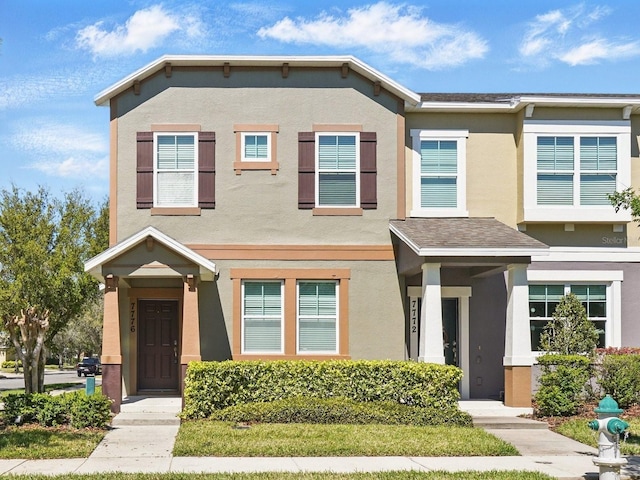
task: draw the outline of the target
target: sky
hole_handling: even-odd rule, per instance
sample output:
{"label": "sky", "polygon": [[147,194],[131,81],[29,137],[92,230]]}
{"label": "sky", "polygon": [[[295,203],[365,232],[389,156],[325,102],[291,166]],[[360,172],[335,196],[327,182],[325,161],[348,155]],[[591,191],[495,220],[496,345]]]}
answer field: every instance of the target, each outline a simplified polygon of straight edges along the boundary
{"label": "sky", "polygon": [[80,187],[94,202],[101,202],[108,194],[109,111],[94,104],[95,96],[124,77],[165,54],[252,55],[353,55],[414,92],[547,93],[640,93],[640,2],[636,0],[611,0],[601,3],[554,0],[482,0],[334,1],[265,0],[253,1],[59,0],[0,0],[0,190],[15,186],[28,191],[44,186],[57,195]]}

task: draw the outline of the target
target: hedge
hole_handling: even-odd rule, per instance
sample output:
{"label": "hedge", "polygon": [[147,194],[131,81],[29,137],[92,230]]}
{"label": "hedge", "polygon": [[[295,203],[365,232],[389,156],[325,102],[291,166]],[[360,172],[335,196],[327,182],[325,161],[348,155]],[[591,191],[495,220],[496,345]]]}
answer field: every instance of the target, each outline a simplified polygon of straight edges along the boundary
{"label": "hedge", "polygon": [[111,418],[110,406],[112,400],[101,394],[86,395],[83,390],[54,396],[44,393],[26,394],[8,394],[3,397],[4,409],[1,416],[6,424],[25,424],[34,423],[44,426],[70,425],[75,428],[85,428],[89,427],[102,428],[107,426]]}
{"label": "hedge", "polygon": [[585,401],[586,393],[586,386],[591,376],[591,363],[588,357],[577,355],[568,355],[546,354],[537,359],[542,368],[542,374],[539,379],[540,387],[535,396],[537,410],[540,415],[562,416],[575,414]]}
{"label": "hedge", "polygon": [[269,402],[294,397],[332,398],[343,397],[359,402],[385,401],[444,410],[455,409],[459,398],[458,385],[463,373],[458,367],[405,361],[248,361],[190,362],[185,381],[183,418],[208,418],[214,411],[235,405],[256,402]]}
{"label": "hedge", "polygon": [[209,419],[222,421],[252,423],[301,423],[324,424],[375,424],[398,425],[431,426],[441,425],[472,426],[472,420],[470,415],[456,408],[445,410],[433,408],[411,406],[390,402],[359,402],[341,397],[327,399],[300,397],[295,397],[272,402],[240,404],[213,412]]}
{"label": "hedge", "polygon": [[633,404],[640,402],[640,354],[620,354],[610,353],[602,356],[602,360],[597,367],[597,380],[604,394],[610,394],[618,403],[620,407],[625,408]]}

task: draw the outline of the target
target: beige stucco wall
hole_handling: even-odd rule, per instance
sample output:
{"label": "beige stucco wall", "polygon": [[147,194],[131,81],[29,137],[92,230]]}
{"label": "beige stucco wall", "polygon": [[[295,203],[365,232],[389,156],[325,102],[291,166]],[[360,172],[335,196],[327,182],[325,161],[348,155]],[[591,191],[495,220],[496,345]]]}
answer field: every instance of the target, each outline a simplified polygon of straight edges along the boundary
{"label": "beige stucco wall", "polygon": [[516,118],[514,114],[422,113],[408,113],[407,118],[407,216],[412,209],[413,181],[411,140],[410,133],[411,129],[439,130],[456,129],[468,129],[466,166],[467,172],[467,209],[471,217],[494,217],[512,227],[516,227],[516,219],[518,196],[517,162],[515,134],[516,128]]}
{"label": "beige stucco wall", "polygon": [[[183,71],[175,68],[171,78],[158,75],[142,83],[139,97],[128,92],[118,99],[117,236],[118,241],[151,224],[178,241],[195,244],[389,244],[388,219],[396,217],[397,173],[397,99],[382,90],[379,96],[374,96],[372,84],[352,72],[347,79],[340,78],[340,70],[292,70],[285,80],[278,69],[263,72],[255,70],[232,70],[230,78],[224,78],[221,71]],[[152,217],[149,210],[137,210],[135,205],[136,131],[150,131],[152,124],[169,124],[184,123],[201,125],[202,131],[214,131],[216,135],[216,210],[202,210],[201,217]],[[314,217],[310,210],[298,210],[298,131],[310,131],[317,123],[334,124],[361,124],[363,131],[377,132],[378,206],[377,210],[365,210],[361,217]],[[236,158],[234,124],[279,124],[277,156],[280,168],[276,176],[267,171],[246,171],[237,176],[232,166]]]}

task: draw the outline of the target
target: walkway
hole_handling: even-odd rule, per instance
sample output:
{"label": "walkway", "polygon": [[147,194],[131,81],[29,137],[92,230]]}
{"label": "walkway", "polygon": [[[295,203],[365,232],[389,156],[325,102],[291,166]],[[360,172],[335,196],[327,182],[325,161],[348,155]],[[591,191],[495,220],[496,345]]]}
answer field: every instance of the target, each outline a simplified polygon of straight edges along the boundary
{"label": "walkway", "polygon": [[[598,470],[593,464],[594,449],[549,431],[543,423],[516,417],[521,411],[507,409],[497,402],[461,402],[461,408],[472,414],[477,425],[516,446],[523,456],[511,457],[314,457],[279,458],[176,457],[171,455],[179,424],[176,414],[180,409],[180,398],[151,398],[131,397],[122,403],[122,412],[114,418],[113,429],[109,431],[102,442],[88,458],[44,460],[0,460],[0,474],[51,474],[92,473],[112,471],[157,473],[170,472],[194,473],[207,472],[247,472],[270,471],[304,472],[317,471],[348,472],[367,472],[401,470],[429,471],[434,470],[458,471],[473,470],[529,470],[542,472],[560,479],[598,479]],[[640,457],[632,457],[621,478],[640,475]]]}

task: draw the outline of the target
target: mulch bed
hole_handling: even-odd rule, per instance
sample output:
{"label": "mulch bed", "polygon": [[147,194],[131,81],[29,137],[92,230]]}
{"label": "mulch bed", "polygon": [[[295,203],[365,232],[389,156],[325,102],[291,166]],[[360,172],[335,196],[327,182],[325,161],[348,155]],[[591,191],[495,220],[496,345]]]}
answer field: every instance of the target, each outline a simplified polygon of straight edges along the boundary
{"label": "mulch bed", "polygon": [[[551,430],[555,430],[559,425],[570,420],[576,420],[585,419],[583,420],[588,421],[598,418],[594,411],[599,404],[596,402],[586,404],[580,409],[576,415],[563,417],[564,416],[546,416],[526,415],[527,418],[547,422]],[[623,409],[624,413],[620,415],[620,418],[624,419],[640,417],[640,404],[636,404]],[[535,411],[535,403],[534,405],[534,413]]]}

